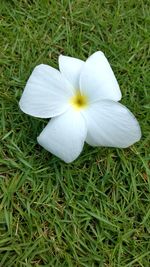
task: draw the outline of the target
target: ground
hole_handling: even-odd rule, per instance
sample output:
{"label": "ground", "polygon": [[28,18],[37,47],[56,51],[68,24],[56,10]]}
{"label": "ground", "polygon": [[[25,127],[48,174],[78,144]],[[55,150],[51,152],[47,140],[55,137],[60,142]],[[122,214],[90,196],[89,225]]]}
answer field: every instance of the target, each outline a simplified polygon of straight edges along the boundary
{"label": "ground", "polygon": [[[148,64],[150,32],[148,28],[149,20],[149,10],[148,1],[144,0],[106,0],[90,0],[61,0],[57,1],[35,0],[1,0],[0,4],[1,12],[1,29],[0,34],[1,54],[0,121],[0,234],[0,267],[44,266],[69,267],[99,267],[148,267],[150,263],[150,185],[149,155],[150,135],[149,123],[150,119],[150,92],[148,86],[150,84]],[[18,107],[18,103],[26,82],[34,67],[42,62],[57,68],[59,54],[73,56],[84,60],[91,54],[98,50],[102,50],[109,60],[119,83],[123,97],[121,102],[129,108],[137,118],[141,126],[142,132],[142,139],[134,145],[126,149],[104,148],[93,148],[87,145],[79,158],[71,164],[66,164],[40,147],[37,143],[36,138],[47,123],[47,120],[34,118],[23,113]]]}

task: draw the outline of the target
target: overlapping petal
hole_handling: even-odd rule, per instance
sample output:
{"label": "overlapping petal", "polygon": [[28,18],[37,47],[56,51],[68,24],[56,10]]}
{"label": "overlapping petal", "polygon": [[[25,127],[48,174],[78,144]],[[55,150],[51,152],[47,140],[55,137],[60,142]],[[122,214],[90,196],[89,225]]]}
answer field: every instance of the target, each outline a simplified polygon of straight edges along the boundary
{"label": "overlapping petal", "polygon": [[59,58],[59,68],[61,72],[70,82],[77,91],[79,88],[79,81],[81,70],[85,62],[79,59],[67,56],[60,55]]}
{"label": "overlapping petal", "polygon": [[113,147],[124,148],[129,146],[138,141],[141,137],[141,131],[138,122],[134,116],[126,107],[119,103],[112,101],[106,100],[94,103],[82,114],[85,118],[87,123],[88,131],[86,141],[89,144],[93,146],[102,146]]}
{"label": "overlapping petal", "polygon": [[41,64],[34,69],[26,85],[22,96],[19,103],[21,110],[26,113],[33,116],[43,118],[48,118],[56,116],[66,111],[69,106],[69,100],[71,96],[72,98],[73,92],[73,88],[69,82],[63,77],[59,71],[47,65]]}
{"label": "overlapping petal", "polygon": [[71,109],[61,115],[57,117],[51,119],[47,126],[44,129],[38,138],[38,143],[42,146],[47,150],[63,160],[68,163],[71,162],[77,158],[81,152],[86,138],[87,132],[87,128],[84,119],[79,112],[76,112]]}
{"label": "overlapping petal", "polygon": [[115,101],[119,101],[121,98],[121,94],[119,86],[117,81],[108,61],[105,56],[102,52],[98,51],[89,57],[85,63],[82,69],[80,76],[80,89],[82,93],[88,95],[90,101],[92,102],[104,99],[114,100]]}

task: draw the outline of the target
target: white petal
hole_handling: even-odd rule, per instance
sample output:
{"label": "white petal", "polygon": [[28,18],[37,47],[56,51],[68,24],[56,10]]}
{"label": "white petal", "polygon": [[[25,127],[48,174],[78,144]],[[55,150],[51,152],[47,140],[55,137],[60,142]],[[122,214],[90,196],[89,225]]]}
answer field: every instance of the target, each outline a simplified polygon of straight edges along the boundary
{"label": "white petal", "polygon": [[93,146],[104,146],[124,148],[129,146],[138,141],[141,137],[141,131],[138,122],[134,116],[126,107],[119,103],[109,100],[104,100],[92,104],[83,114],[87,122],[88,131],[86,141],[89,144]]}
{"label": "white petal", "polygon": [[79,59],[78,59],[71,57],[60,55],[59,58],[59,68],[62,74],[68,79],[75,89],[79,89],[79,83],[80,73],[82,68],[85,63],[85,62]]}
{"label": "white petal", "polygon": [[89,57],[85,63],[82,69],[80,77],[80,88],[81,92],[82,92],[89,96],[89,100],[92,102],[99,100],[106,99],[117,101],[121,100],[121,94],[119,86],[117,81],[111,68],[109,63],[104,54],[100,51],[98,51]]}
{"label": "white petal", "polygon": [[83,117],[81,116],[79,112],[76,112],[71,109],[59,116],[51,119],[47,126],[44,129],[38,138],[38,143],[42,146],[47,150],[63,160],[68,163],[71,162],[77,158],[81,152],[86,138],[87,132],[87,128]]}
{"label": "white petal", "polygon": [[41,64],[34,69],[26,85],[22,96],[19,104],[22,111],[28,114],[36,117],[45,118],[49,118],[60,114],[66,111],[69,106],[69,101],[68,101],[73,94],[73,89],[67,80],[63,77],[59,71],[47,65]]}

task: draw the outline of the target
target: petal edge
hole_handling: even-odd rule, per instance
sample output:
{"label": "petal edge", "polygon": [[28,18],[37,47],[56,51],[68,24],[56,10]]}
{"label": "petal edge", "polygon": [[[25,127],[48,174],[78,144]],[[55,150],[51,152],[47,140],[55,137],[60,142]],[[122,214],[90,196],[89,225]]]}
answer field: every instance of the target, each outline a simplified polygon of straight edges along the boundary
{"label": "petal edge", "polygon": [[90,109],[83,114],[87,122],[88,132],[86,140],[87,143],[93,146],[102,146],[113,147],[124,148],[128,147],[141,139],[141,130],[138,122],[134,116],[126,107],[121,104],[117,102],[105,100],[98,102],[92,104]]}
{"label": "petal edge", "polygon": [[24,112],[30,115],[37,117],[44,118],[48,118],[56,116],[66,111],[69,106],[68,100],[73,94],[73,88],[68,82],[61,74],[59,71],[45,64],[42,64],[35,67],[27,82],[19,103],[20,109]]}
{"label": "petal edge", "polygon": [[93,102],[99,100],[107,99],[110,100],[119,101],[121,98],[121,93],[118,82],[117,81],[113,71],[108,61],[103,52],[99,51],[97,51],[88,58],[83,67],[82,70],[80,77],[80,84],[81,92],[87,94],[92,103]]}
{"label": "petal edge", "polygon": [[79,112],[75,112],[71,109],[59,116],[51,119],[47,126],[46,126],[37,139],[39,144],[47,150],[67,163],[69,163],[73,161],[78,157],[82,150],[87,133],[87,130],[86,125],[84,119],[80,114]]}
{"label": "petal edge", "polygon": [[68,80],[71,83],[75,90],[78,90],[79,88],[79,83],[80,73],[82,68],[85,63],[85,62],[79,59],[67,56],[61,55],[59,57],[59,68],[61,72]]}

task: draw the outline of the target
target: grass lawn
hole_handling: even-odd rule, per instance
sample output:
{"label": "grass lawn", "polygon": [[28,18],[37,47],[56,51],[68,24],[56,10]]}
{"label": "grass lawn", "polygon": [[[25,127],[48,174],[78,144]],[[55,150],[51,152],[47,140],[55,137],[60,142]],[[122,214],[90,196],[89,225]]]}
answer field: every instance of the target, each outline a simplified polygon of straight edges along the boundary
{"label": "grass lawn", "polygon": [[[150,81],[148,70],[149,42],[150,38],[148,29],[149,19],[148,0],[101,0],[52,0],[0,0],[1,13],[0,50],[1,57],[0,104],[0,255],[0,267],[29,267],[33,266],[62,267],[146,267],[150,266],[150,158],[150,91],[149,87]],[[91,54],[98,50],[102,50],[110,61],[121,88],[123,97],[121,102],[129,108],[135,115],[140,123],[142,131],[142,137],[141,141],[126,149],[104,148],[93,148],[87,145],[78,159],[70,164],[66,164],[45,150],[37,144],[36,138],[49,120],[30,117],[19,110],[18,103],[26,82],[34,67],[42,62],[58,68],[58,54],[73,56],[84,60]]]}

